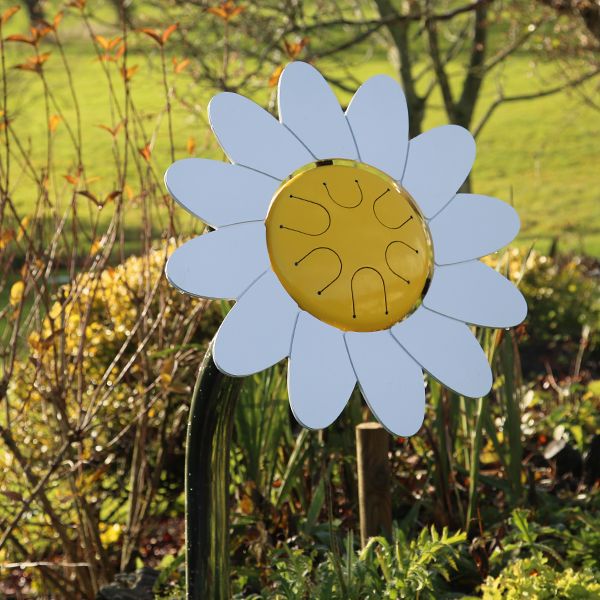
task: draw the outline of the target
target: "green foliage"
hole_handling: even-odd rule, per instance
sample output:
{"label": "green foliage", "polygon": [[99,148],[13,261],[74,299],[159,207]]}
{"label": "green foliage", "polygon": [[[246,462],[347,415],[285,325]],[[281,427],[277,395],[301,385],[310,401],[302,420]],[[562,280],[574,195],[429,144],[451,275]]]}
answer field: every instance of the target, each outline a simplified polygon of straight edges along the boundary
{"label": "green foliage", "polygon": [[177,556],[170,555],[160,563],[160,573],[154,585],[154,596],[155,600],[179,600],[185,596],[185,573],[184,569],[185,561],[185,554],[182,550]]}
{"label": "green foliage", "polygon": [[576,571],[572,568],[558,569],[549,566],[547,559],[532,557],[515,561],[504,569],[497,578],[488,578],[482,587],[483,600],[520,600],[527,598],[538,600],[597,600],[600,596],[600,578],[598,573],[587,569]]}
{"label": "green foliage", "polygon": [[[31,518],[18,526],[18,543],[34,557],[68,548],[72,561],[85,560],[85,552],[94,552],[101,557],[94,565],[104,578],[109,577],[120,552],[124,566],[134,561],[142,532],[141,523],[159,511],[174,511],[183,481],[183,454],[181,449],[186,427],[186,402],[193,386],[199,353],[214,331],[214,312],[207,302],[189,300],[171,287],[163,276],[165,260],[174,246],[166,244],[141,257],[132,256],[116,267],[83,273],[59,289],[45,317],[28,333],[26,349],[15,359],[7,391],[6,416],[1,417],[4,437],[12,446],[19,460],[1,458],[3,495],[14,499],[27,498],[31,484],[48,471],[48,488],[40,494],[44,501],[29,507]],[[18,514],[20,504],[16,501],[2,504],[0,518],[8,521]],[[47,470],[51,456],[63,457]],[[17,558],[5,548],[1,559]],[[80,545],[82,530],[88,532]]]}
{"label": "green foliage", "polygon": [[[203,115],[209,98],[218,89],[237,90],[272,108],[277,77],[287,59],[312,57],[336,86],[344,105],[357,84],[379,71],[398,77],[384,33],[332,60],[319,53],[357,33],[351,26],[312,29],[305,38],[276,3],[226,3],[237,15],[228,20],[203,5],[176,1],[135,6],[139,25],[170,30],[169,43],[158,46],[155,36],[114,27],[104,3],[72,2],[40,39],[38,44],[3,44],[7,103],[0,108],[3,153],[0,235],[0,276],[0,334],[3,343],[1,428],[0,476],[1,564],[53,562],[52,568],[32,567],[15,575],[46,582],[33,593],[93,598],[98,585],[140,560],[157,563],[155,524],[162,516],[180,517],[186,405],[205,338],[214,330],[214,312],[171,289],[162,277],[165,249],[148,252],[155,237],[203,227],[168,200],[160,175],[172,161],[189,155],[222,157]],[[391,440],[395,515],[421,532],[397,532],[392,543],[378,537],[359,553],[350,532],[342,552],[337,540],[357,526],[353,425],[371,417],[357,392],[334,426],[321,433],[299,430],[289,411],[282,365],[247,379],[236,411],[232,455],[232,553],[239,598],[288,599],[445,598],[452,584],[465,535],[449,535],[442,526],[465,529],[488,544],[511,509],[530,500],[537,512],[515,510],[501,548],[485,556],[493,575],[483,586],[495,597],[576,597],[580,591],[597,594],[591,570],[599,571],[600,520],[573,495],[547,497],[538,478],[525,485],[535,433],[568,437],[583,452],[598,429],[598,392],[575,377],[558,392],[522,379],[517,342],[529,368],[545,374],[544,360],[559,374],[576,371],[582,333],[589,325],[589,345],[582,357],[582,372],[598,358],[599,285],[593,262],[531,255],[523,271],[523,254],[507,254],[513,281],[520,279],[531,310],[527,324],[516,333],[476,332],[494,369],[495,387],[487,399],[466,400],[429,381],[429,414],[422,432],[410,440]],[[517,243],[560,236],[560,245],[600,254],[595,187],[589,184],[598,156],[595,110],[566,93],[523,104],[505,104],[478,138],[480,150],[473,177],[474,191],[506,198],[513,185],[524,228]],[[532,48],[546,40],[532,37],[533,45],[510,54],[501,76],[486,79],[478,109],[482,115],[501,89],[509,95],[535,91],[542,80],[557,80],[551,59],[536,67]],[[291,2],[288,7],[305,26],[321,19],[373,19],[374,3],[338,3]],[[183,598],[182,555],[163,564],[156,592],[169,599]],[[531,14],[514,29],[489,3],[493,35],[513,37],[535,20]],[[447,122],[435,84],[427,101],[425,128]],[[422,92],[433,74],[425,57],[412,57]],[[30,35],[22,10],[2,33]],[[458,48],[446,66],[455,74],[466,49]],[[37,73],[26,68],[38,52],[44,58]],[[416,35],[414,48],[426,53],[425,36]],[[132,247],[144,249],[144,256],[125,259]],[[265,44],[273,51],[264,62],[257,60]],[[442,38],[461,40],[454,26]],[[84,562],[87,568],[60,567]],[[482,580],[469,581],[471,592]]]}
{"label": "green foliage", "polygon": [[511,520],[512,530],[503,541],[503,551],[501,554],[503,560],[507,560],[509,557],[519,556],[523,553],[529,554],[541,561],[545,556],[551,556],[558,564],[563,564],[561,558],[553,547],[541,540],[543,536],[556,536],[558,532],[554,529],[550,527],[544,527],[530,520],[530,514],[526,511],[522,509],[516,509],[512,511]]}
{"label": "green foliage", "polygon": [[566,551],[566,558],[571,565],[582,566],[600,573],[600,515],[596,514],[589,514],[579,509],[574,509],[574,523],[571,529],[572,533],[569,537],[568,544]]}
{"label": "green foliage", "polygon": [[445,528],[440,535],[433,527],[423,529],[417,538],[409,541],[401,530],[395,529],[392,543],[381,537],[371,538],[363,550],[355,552],[352,533],[347,536],[345,553],[328,552],[320,563],[315,550],[307,551],[286,547],[275,552],[272,560],[273,568],[270,574],[267,589],[251,598],[266,600],[302,600],[310,597],[319,600],[349,600],[410,599],[435,600],[447,592],[447,584],[453,571],[457,570],[459,550],[467,538],[464,533],[449,534]]}
{"label": "green foliage", "polygon": [[[600,598],[600,572],[597,567],[597,554],[600,532],[597,517],[582,517],[580,510],[573,519],[565,510],[555,516],[556,526],[541,525],[531,520],[531,512],[519,509],[512,511],[509,531],[502,541],[502,549],[497,551],[492,558],[494,566],[503,565],[497,575],[488,577],[481,587],[483,600],[518,600],[525,598],[540,600],[562,599],[567,600],[590,600]],[[563,558],[565,554],[570,560],[569,566]],[[586,547],[588,541],[592,543],[591,547]]]}

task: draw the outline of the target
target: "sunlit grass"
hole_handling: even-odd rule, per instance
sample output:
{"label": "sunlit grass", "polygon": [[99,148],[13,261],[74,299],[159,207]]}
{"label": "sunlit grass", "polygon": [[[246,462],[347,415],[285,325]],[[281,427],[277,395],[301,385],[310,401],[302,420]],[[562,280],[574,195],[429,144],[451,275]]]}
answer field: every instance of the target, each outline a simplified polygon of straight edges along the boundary
{"label": "sunlit grass", "polygon": [[[558,235],[561,248],[600,256],[600,221],[597,208],[598,196],[597,166],[600,162],[600,147],[596,142],[600,133],[600,120],[596,111],[585,104],[577,93],[571,92],[500,107],[479,137],[478,153],[473,174],[474,192],[493,195],[514,203],[522,217],[522,229],[517,244],[529,245],[534,241],[541,250],[547,249],[551,240]],[[66,17],[62,27],[67,54],[80,100],[83,129],[83,158],[91,178],[90,189],[101,196],[115,189],[110,134],[98,126],[118,123],[111,106],[105,75],[77,17]],[[170,163],[167,123],[158,52],[150,39],[138,33],[130,33],[129,65],[138,67],[132,81],[132,97],[141,118],[138,126],[143,127],[152,146],[152,167],[159,178]],[[213,90],[191,78],[191,67],[175,76],[169,61],[170,78],[176,89],[173,110],[176,158],[190,156],[190,145],[194,146],[193,154],[222,159],[222,154],[214,142],[206,117],[206,107]],[[35,74],[11,69],[9,110],[15,119],[14,126],[31,152],[34,161],[44,161],[46,120],[41,82]],[[506,93],[529,92],[540,88],[555,76],[555,67],[543,64],[532,67],[530,55],[514,55],[506,64],[502,79]],[[53,148],[55,169],[51,181],[51,196],[59,204],[69,185],[63,176],[72,172],[75,162],[73,148],[64,123],[59,123],[54,135]],[[65,72],[56,49],[48,41],[42,50],[53,52],[45,67],[48,80],[67,120],[73,125],[75,118]],[[354,57],[353,75],[360,81],[377,72],[394,73],[384,55],[376,53],[362,63]],[[425,121],[426,128],[447,122],[439,96],[434,96]],[[18,186],[14,194],[17,205],[26,209],[34,201],[36,190],[24,184]],[[489,77],[477,109],[480,115],[496,96],[497,79]],[[9,67],[22,62],[32,51],[20,44],[7,45]],[[134,201],[126,217],[127,226],[135,230],[141,216]],[[110,64],[116,89],[121,87],[115,64]],[[181,55],[174,44],[169,50],[169,59]],[[23,25],[22,18],[11,25],[13,30]],[[350,95],[341,92],[341,101],[346,104]],[[98,29],[105,35],[116,35],[118,31],[105,31]],[[336,68],[324,63],[333,77]],[[154,224],[157,231],[162,227],[158,219]],[[459,83],[461,74],[457,72],[454,80]]]}

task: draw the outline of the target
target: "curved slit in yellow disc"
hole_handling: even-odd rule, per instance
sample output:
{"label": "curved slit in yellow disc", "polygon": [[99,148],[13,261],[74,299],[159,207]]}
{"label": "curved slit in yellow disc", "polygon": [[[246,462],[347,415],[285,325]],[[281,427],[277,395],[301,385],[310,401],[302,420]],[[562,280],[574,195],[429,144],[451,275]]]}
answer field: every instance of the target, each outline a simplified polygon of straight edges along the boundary
{"label": "curved slit in yellow disc", "polygon": [[331,160],[309,165],[291,176],[275,193],[266,220],[267,245],[272,267],[284,287],[300,307],[324,322],[346,331],[374,331],[388,328],[408,315],[419,305],[429,277],[432,263],[432,250],[427,225],[409,194],[387,175],[367,165],[353,161]]}

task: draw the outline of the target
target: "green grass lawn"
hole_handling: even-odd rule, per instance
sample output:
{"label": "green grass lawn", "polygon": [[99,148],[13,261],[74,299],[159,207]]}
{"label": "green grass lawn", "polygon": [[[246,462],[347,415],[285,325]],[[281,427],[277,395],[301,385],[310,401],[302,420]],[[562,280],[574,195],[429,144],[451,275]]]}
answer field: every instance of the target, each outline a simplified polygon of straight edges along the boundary
{"label": "green grass lawn", "polygon": [[[477,157],[473,174],[473,192],[493,195],[514,202],[522,218],[522,229],[517,242],[544,250],[552,239],[558,235],[560,248],[600,256],[600,223],[598,173],[600,161],[600,119],[597,111],[585,105],[576,93],[562,93],[548,98],[501,106],[479,137]],[[113,123],[107,85],[99,62],[75,17],[67,17],[61,27],[81,104],[85,161],[89,175],[100,178],[89,187],[101,196],[116,188],[110,135],[97,125]],[[156,129],[153,167],[160,178],[170,161],[159,57],[153,41],[134,32],[129,64],[139,66],[132,83],[133,97],[149,139]],[[9,113],[15,118],[13,126],[31,152],[34,162],[40,162],[45,155],[46,120],[41,83],[35,74],[11,69],[9,84]],[[174,104],[174,127],[177,158],[188,156],[186,145],[190,135],[196,139],[196,154],[217,158],[222,156],[212,138],[204,112],[213,90],[195,82],[185,70],[175,80],[177,95],[196,108],[192,111],[176,100]],[[531,57],[524,54],[511,57],[502,74],[506,93],[525,92],[540,89],[539,77],[552,81],[554,67],[548,64],[531,68]],[[55,168],[51,180],[51,195],[56,203],[64,202],[69,185],[62,176],[73,170],[75,159],[65,125],[60,123],[54,135],[53,147]],[[74,114],[65,75],[57,49],[47,42],[42,50],[53,52],[46,65],[48,81],[68,121],[74,124]],[[391,66],[382,55],[358,64],[353,72],[361,81],[378,72],[393,73]],[[12,193],[16,201],[26,213],[34,198],[32,183],[24,175]],[[7,45],[7,62],[10,67],[21,62],[32,50],[22,44]],[[434,97],[425,124],[427,128],[446,122],[439,97]],[[496,80],[489,78],[478,107],[480,114],[495,97]],[[127,210],[127,225],[133,231],[140,224],[140,210]],[[22,15],[11,24],[11,30],[24,31],[26,24]],[[340,94],[341,101],[347,102],[349,95]],[[155,230],[161,229],[161,221],[156,221]]]}

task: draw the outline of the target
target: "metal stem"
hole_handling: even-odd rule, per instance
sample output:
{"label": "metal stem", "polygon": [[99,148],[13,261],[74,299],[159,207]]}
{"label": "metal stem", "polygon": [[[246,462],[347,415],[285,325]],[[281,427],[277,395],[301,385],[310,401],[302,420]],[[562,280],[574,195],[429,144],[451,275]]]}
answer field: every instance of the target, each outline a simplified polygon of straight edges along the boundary
{"label": "metal stem", "polygon": [[230,445],[235,404],[244,379],[229,377],[218,371],[212,357],[212,343],[207,351],[199,371],[193,394],[189,416],[186,451],[186,508],[186,578],[187,600],[230,600],[229,545],[229,471]]}

